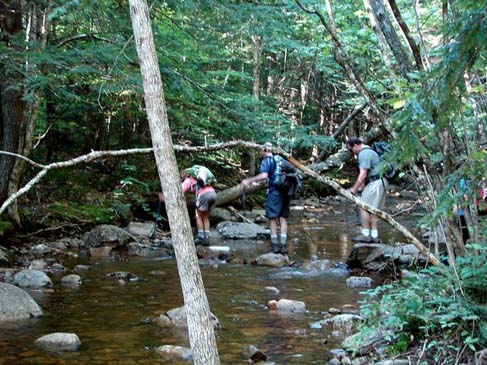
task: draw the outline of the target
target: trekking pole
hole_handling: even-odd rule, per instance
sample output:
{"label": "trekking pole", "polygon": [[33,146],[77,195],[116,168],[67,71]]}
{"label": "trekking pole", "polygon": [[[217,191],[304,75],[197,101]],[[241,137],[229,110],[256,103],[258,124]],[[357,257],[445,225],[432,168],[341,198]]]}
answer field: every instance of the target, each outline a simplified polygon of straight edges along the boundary
{"label": "trekking pole", "polygon": [[155,221],[153,227],[153,229],[150,236],[151,244],[154,243],[156,236],[157,224],[160,219],[160,213],[161,202],[159,199],[157,207],[157,211]]}
{"label": "trekking pole", "polygon": [[246,197],[245,189],[241,187],[240,192],[242,204],[243,209],[246,210],[247,210]]}

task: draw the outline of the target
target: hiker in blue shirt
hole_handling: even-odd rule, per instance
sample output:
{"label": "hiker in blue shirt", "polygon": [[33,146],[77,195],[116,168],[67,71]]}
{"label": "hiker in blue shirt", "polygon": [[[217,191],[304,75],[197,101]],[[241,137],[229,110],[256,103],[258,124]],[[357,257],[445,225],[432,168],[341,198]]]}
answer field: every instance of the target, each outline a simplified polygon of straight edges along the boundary
{"label": "hiker in blue shirt", "polygon": [[[382,209],[385,203],[386,195],[388,186],[388,182],[386,178],[380,176],[379,168],[380,160],[379,155],[371,148],[363,143],[360,138],[354,137],[349,139],[346,143],[348,151],[356,155],[358,160],[359,168],[359,175],[355,183],[349,190],[354,195],[360,195],[360,199],[365,203],[375,208]],[[380,242],[378,235],[377,217],[360,208],[361,226],[361,235],[352,239],[353,241],[371,243]]]}
{"label": "hiker in blue shirt", "polygon": [[[280,156],[273,157],[273,153],[269,150],[273,147],[271,142],[266,142],[261,152],[263,159],[261,163],[258,175],[242,180],[240,185],[243,191],[250,184],[268,179],[269,184],[266,197],[265,209],[267,217],[269,221],[269,227],[271,234],[271,252],[278,253],[287,254],[287,220],[289,216],[290,206],[290,197],[278,190],[274,182],[274,177],[279,167],[281,160],[286,161]],[[280,227],[280,247],[278,239],[278,227]]]}

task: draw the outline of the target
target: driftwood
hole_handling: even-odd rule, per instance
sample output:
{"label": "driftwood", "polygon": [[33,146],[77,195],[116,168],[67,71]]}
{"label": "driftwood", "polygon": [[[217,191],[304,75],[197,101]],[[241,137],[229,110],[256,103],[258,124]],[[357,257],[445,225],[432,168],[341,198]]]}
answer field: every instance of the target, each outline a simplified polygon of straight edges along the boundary
{"label": "driftwood", "polygon": [[238,212],[234,207],[230,206],[228,206],[228,208],[232,214],[239,218],[243,221],[250,224],[254,224],[256,223],[247,218]]}

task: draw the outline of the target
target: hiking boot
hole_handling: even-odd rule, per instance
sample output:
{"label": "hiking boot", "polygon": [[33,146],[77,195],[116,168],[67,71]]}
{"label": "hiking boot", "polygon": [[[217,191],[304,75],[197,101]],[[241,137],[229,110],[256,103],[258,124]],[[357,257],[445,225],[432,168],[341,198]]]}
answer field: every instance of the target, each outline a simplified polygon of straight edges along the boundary
{"label": "hiking boot", "polygon": [[354,237],[352,239],[353,242],[370,243],[372,242],[372,237],[363,235],[358,235],[360,236]]}
{"label": "hiking boot", "polygon": [[286,255],[288,254],[287,246],[284,244],[285,245],[281,245],[279,251],[281,254]]}
{"label": "hiking boot", "polygon": [[209,242],[208,238],[204,237],[197,237],[194,241],[195,245],[209,246]]}
{"label": "hiking boot", "polygon": [[379,243],[381,242],[379,238],[378,237],[374,237],[370,236],[370,242],[373,243]]}
{"label": "hiking boot", "polygon": [[280,253],[280,250],[277,244],[276,243],[272,243],[271,246],[271,250],[269,251],[276,254]]}

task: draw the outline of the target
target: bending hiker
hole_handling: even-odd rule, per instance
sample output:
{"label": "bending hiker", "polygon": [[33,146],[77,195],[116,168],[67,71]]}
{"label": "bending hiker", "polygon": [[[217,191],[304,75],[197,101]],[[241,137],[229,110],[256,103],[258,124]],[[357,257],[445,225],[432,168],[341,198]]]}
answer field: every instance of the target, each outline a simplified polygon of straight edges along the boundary
{"label": "bending hiker", "polygon": [[[185,170],[180,173],[183,193],[190,192],[195,193],[196,200],[195,207],[195,212],[197,231],[197,236],[195,240],[195,245],[209,245],[210,221],[209,219],[211,210],[214,208],[216,201],[216,193],[212,185],[216,180],[212,173],[205,166],[194,165],[194,166]],[[159,194],[159,198],[162,202],[164,200],[163,193]]]}
{"label": "bending hiker", "polygon": [[[258,175],[245,179],[241,181],[241,189],[245,189],[249,185],[256,182],[268,179],[268,187],[265,206],[266,216],[269,221],[269,226],[271,234],[271,251],[275,253],[287,254],[287,218],[289,217],[290,205],[290,198],[287,193],[283,193],[277,188],[277,184],[279,176],[288,164],[292,166],[287,160],[280,156],[274,156],[270,150],[273,146],[270,142],[266,142],[261,152],[263,158],[260,167]],[[278,227],[280,227],[280,247],[278,239]]]}
{"label": "bending hiker", "polygon": [[[349,139],[346,143],[348,151],[356,155],[358,160],[359,170],[359,174],[355,183],[349,190],[354,195],[361,193],[361,200],[365,203],[373,207],[382,209],[385,203],[388,182],[386,178],[380,176],[379,171],[380,158],[378,154],[370,147],[362,143],[361,139],[355,137]],[[378,230],[377,226],[378,218],[366,211],[360,208],[361,228],[361,235],[352,239],[354,242],[380,242],[378,235]]]}

